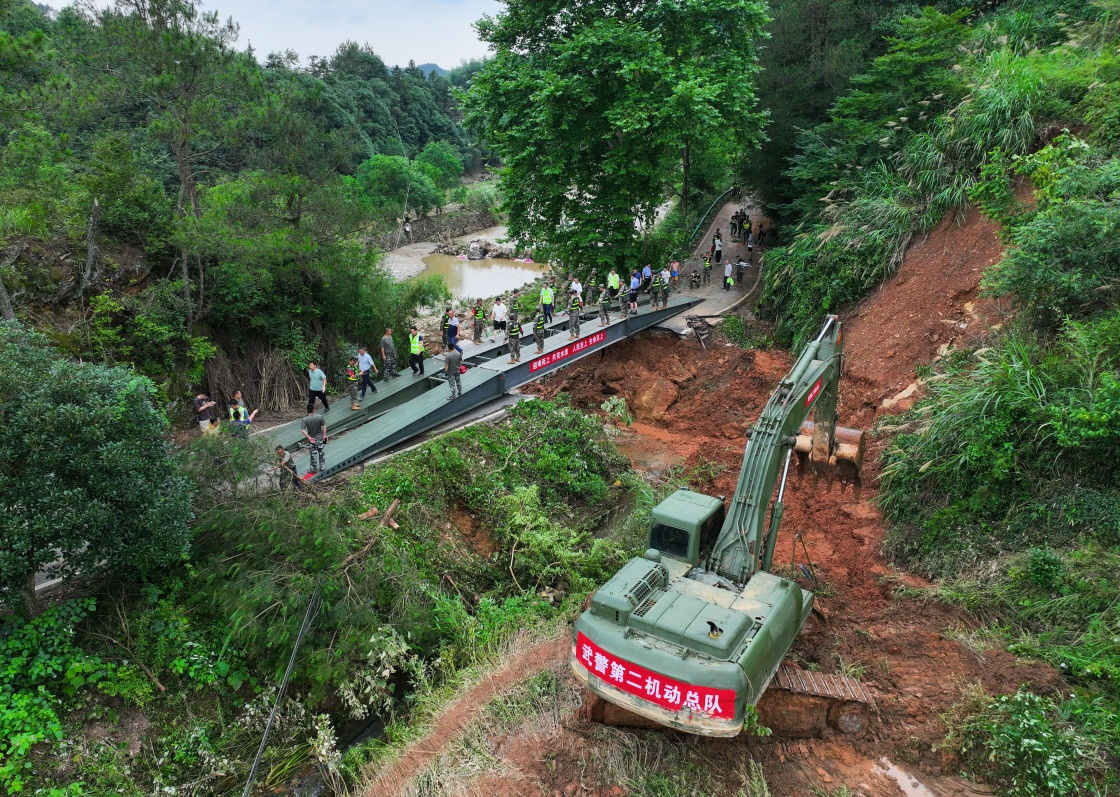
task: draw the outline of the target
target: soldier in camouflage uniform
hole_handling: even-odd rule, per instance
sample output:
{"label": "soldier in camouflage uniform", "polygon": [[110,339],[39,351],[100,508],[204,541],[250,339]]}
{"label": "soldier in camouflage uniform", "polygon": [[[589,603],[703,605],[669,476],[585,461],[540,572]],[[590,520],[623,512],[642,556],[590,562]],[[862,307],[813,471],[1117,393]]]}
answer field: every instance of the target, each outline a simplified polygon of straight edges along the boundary
{"label": "soldier in camouflage uniform", "polygon": [[360,410],[359,385],[362,379],[357,357],[350,357],[348,365],[345,372],[348,391],[352,410]]}
{"label": "soldier in camouflage uniform", "polygon": [[706,286],[710,285],[712,272],[711,254],[710,252],[705,254],[703,258],[702,279],[702,284]]}
{"label": "soldier in camouflage uniform", "polygon": [[651,298],[650,305],[650,310],[656,310],[661,300],[662,288],[662,279],[659,271],[653,271],[650,284],[650,294]]}
{"label": "soldier in camouflage uniform", "polygon": [[569,319],[569,334],[570,339],[578,338],[580,334],[580,312],[582,304],[579,294],[575,289],[572,289],[568,307]]}
{"label": "soldier in camouflage uniform", "polygon": [[509,361],[511,364],[520,362],[520,339],[523,331],[516,312],[511,311],[509,319],[508,339],[511,357]]}
{"label": "soldier in camouflage uniform", "polygon": [[536,345],[536,350],[538,354],[543,353],[544,349],[546,324],[543,312],[543,308],[539,307],[533,321],[533,334]]}
{"label": "soldier in camouflage uniform", "polygon": [[600,310],[599,314],[601,327],[610,323],[609,311],[610,307],[610,297],[607,286],[602,285],[599,296],[599,304]]}

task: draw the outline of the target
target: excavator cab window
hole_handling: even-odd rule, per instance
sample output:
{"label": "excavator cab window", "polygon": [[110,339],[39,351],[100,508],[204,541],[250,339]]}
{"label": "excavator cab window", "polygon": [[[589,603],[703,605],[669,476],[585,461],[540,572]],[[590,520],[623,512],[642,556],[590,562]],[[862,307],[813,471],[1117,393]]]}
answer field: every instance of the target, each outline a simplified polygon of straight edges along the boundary
{"label": "excavator cab window", "polygon": [[663,554],[684,561],[688,561],[690,535],[688,531],[654,521],[650,533],[650,547],[658,550]]}
{"label": "excavator cab window", "polygon": [[713,514],[702,524],[700,532],[700,540],[698,561],[702,562],[706,560],[711,553],[723,524],[725,517],[725,512],[722,503]]}

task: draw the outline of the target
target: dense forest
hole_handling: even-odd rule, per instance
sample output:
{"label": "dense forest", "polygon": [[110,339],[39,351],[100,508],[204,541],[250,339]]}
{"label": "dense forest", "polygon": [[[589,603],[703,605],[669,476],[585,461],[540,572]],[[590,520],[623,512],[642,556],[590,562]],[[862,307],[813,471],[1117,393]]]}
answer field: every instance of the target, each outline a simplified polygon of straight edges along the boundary
{"label": "dense forest", "polygon": [[[984,642],[1051,665],[1064,677],[1062,694],[973,694],[945,718],[945,746],[967,772],[1009,795],[1105,794],[1114,786],[1120,711],[1120,486],[1112,462],[1120,442],[1120,10],[1118,0],[960,3],[703,0],[692,3],[589,3],[511,0],[478,27],[494,54],[441,75],[388,66],[367,46],[347,41],[328,57],[237,50],[237,25],[191,0],[129,0],[51,10],[24,0],[0,1],[0,418],[8,433],[0,445],[0,605],[0,791],[50,795],[229,794],[242,788],[273,705],[280,715],[257,778],[260,788],[280,789],[309,767],[338,792],[361,785],[375,764],[393,758],[455,690],[493,666],[515,633],[565,627],[589,592],[641,546],[650,507],[668,489],[707,482],[711,474],[678,470],[654,481],[631,470],[593,417],[560,400],[521,403],[505,421],[451,434],[356,475],[314,499],[281,492],[260,475],[274,453],[226,434],[172,447],[170,423],[215,364],[246,374],[255,404],[284,407],[301,387],[295,369],[311,357],[331,358],[446,295],[438,280],[394,281],[373,241],[411,215],[502,206],[514,235],[567,265],[622,266],[684,253],[708,202],[732,184],[754,191],[781,236],[765,256],[759,313],[780,345],[798,347],[826,312],[846,313],[898,271],[910,243],[973,206],[999,224],[1007,255],[985,274],[983,288],[1009,311],[980,348],[962,349],[921,369],[923,398],[904,416],[884,419],[880,506],[891,527],[884,550],[895,564],[938,581],[925,595],[972,611]],[[28,580],[61,552],[73,583],[41,604]],[[402,501],[394,530],[361,514]],[[500,191],[461,178],[487,165],[498,172]],[[373,741],[340,750],[372,718],[381,729]],[[642,228],[666,199],[674,205],[657,229]],[[670,794],[652,782],[628,784],[634,794]]]}
{"label": "dense forest", "polygon": [[56,13],[23,0],[4,0],[0,21],[0,58],[5,74],[0,110],[0,271],[6,290],[2,304],[50,317],[53,339],[70,354],[132,364],[175,400],[201,381],[204,362],[218,349],[235,361],[272,360],[277,365],[247,382],[256,405],[283,406],[292,385],[284,362],[301,360],[317,349],[326,357],[337,340],[371,340],[390,323],[398,327],[413,307],[438,295],[440,287],[420,280],[398,285],[377,267],[378,251],[368,242],[404,216],[429,213],[453,201],[493,203],[492,194],[473,198],[458,180],[465,169],[477,169],[486,152],[461,124],[452,82],[465,82],[474,68],[468,65],[445,78],[410,67],[389,69],[370,47],[347,41],[328,57],[311,56],[302,67],[296,52],[258,55],[237,49],[238,25],[187,0],[124,1],[103,9],[71,5]]}

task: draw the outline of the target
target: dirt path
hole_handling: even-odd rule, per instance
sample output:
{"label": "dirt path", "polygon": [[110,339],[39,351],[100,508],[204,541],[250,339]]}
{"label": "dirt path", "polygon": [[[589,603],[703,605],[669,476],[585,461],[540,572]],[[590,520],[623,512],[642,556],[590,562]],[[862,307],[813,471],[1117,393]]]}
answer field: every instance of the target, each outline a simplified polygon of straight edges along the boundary
{"label": "dirt path", "polygon": [[488,674],[485,679],[470,689],[443,712],[424,736],[408,746],[400,758],[382,771],[366,786],[363,793],[369,797],[396,797],[404,792],[416,776],[426,767],[435,761],[439,755],[495,697],[545,669],[566,658],[570,641],[566,635],[539,643],[517,653],[500,668]]}

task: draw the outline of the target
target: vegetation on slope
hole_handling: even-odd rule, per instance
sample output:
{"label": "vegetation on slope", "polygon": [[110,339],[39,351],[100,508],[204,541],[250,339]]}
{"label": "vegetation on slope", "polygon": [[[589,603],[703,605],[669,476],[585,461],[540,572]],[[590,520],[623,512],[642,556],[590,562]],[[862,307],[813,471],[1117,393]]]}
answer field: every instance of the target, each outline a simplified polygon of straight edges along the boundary
{"label": "vegetation on slope", "polygon": [[[637,551],[649,490],[630,476],[625,462],[604,439],[599,421],[561,404],[533,400],[517,406],[508,421],[455,432],[374,468],[317,500],[261,489],[258,450],[246,439],[209,437],[182,454],[182,465],[193,481],[197,519],[189,561],[144,584],[108,577],[96,583],[92,596],[58,604],[36,618],[7,620],[0,649],[0,725],[12,741],[0,753],[0,775],[7,790],[65,786],[70,794],[149,794],[171,786],[193,793],[221,793],[243,782],[307,609],[314,599],[318,609],[302,643],[276,734],[265,755],[260,782],[276,785],[313,760],[334,783],[344,770],[356,774],[361,755],[344,766],[337,749],[338,728],[369,717],[407,717],[414,699],[454,677],[461,668],[492,658],[506,637],[523,628],[568,616],[591,588]],[[402,501],[396,531],[356,517],[373,504],[384,511],[393,499]],[[623,504],[632,512],[625,523],[610,523]]]}
{"label": "vegetation on slope", "polygon": [[[1113,291],[1120,269],[1114,233],[1120,223],[1120,154],[1106,138],[1063,135],[1036,153],[987,169],[973,192],[986,212],[1003,221],[1010,251],[985,277],[990,291],[1008,297],[1020,310],[1012,327],[988,347],[949,359],[929,384],[929,395],[904,418],[884,461],[882,504],[894,526],[887,540],[888,552],[914,569],[948,579],[942,592],[990,621],[1014,652],[1051,661],[1077,687],[1055,710],[1109,750],[1120,747],[1120,664],[1117,557],[1120,540],[1120,488],[1113,459],[1120,442],[1120,302]],[[1010,187],[1012,176],[1028,178],[1035,187],[1036,206],[1019,206]],[[1014,757],[999,765],[1014,771]]]}
{"label": "vegetation on slope", "polygon": [[[885,422],[881,431],[896,435],[884,461],[882,505],[893,525],[887,541],[888,554],[916,571],[945,579],[940,593],[978,613],[1015,653],[1046,659],[1066,674],[1074,689],[1053,699],[1023,694],[998,699],[972,694],[949,722],[948,742],[974,776],[986,777],[1008,794],[1092,793],[1097,777],[1117,762],[1098,753],[1120,747],[1116,601],[1115,548],[1120,538],[1120,488],[1112,462],[1120,437],[1120,300],[1116,293],[1120,262],[1116,249],[1120,184],[1117,180],[1116,98],[1120,95],[1120,6],[1108,0],[1094,3],[999,4],[982,13],[945,5],[886,17],[886,50],[850,78],[823,121],[802,129],[782,187],[785,246],[768,252],[762,308],[782,342],[801,342],[823,310],[841,312],[897,270],[910,239],[971,201],[1003,226],[1009,253],[985,275],[985,290],[1013,307],[1016,319],[977,352],[960,352],[938,364],[925,399],[900,421]],[[1018,202],[1016,186],[1026,181],[1035,189],[1034,205]]]}
{"label": "vegetation on slope", "polygon": [[762,311],[775,322],[780,342],[801,343],[823,311],[836,311],[858,300],[897,269],[912,235],[933,227],[947,211],[961,210],[985,165],[996,159],[1024,155],[1066,126],[1082,125],[1102,115],[1107,92],[1103,88],[1115,71],[1115,55],[1110,45],[1114,14],[1107,5],[1052,3],[1047,5],[1007,3],[984,15],[970,15],[966,9],[945,14],[930,7],[895,22],[888,47],[831,107],[828,120],[801,133],[788,175],[795,189],[783,247],[768,253]]}

